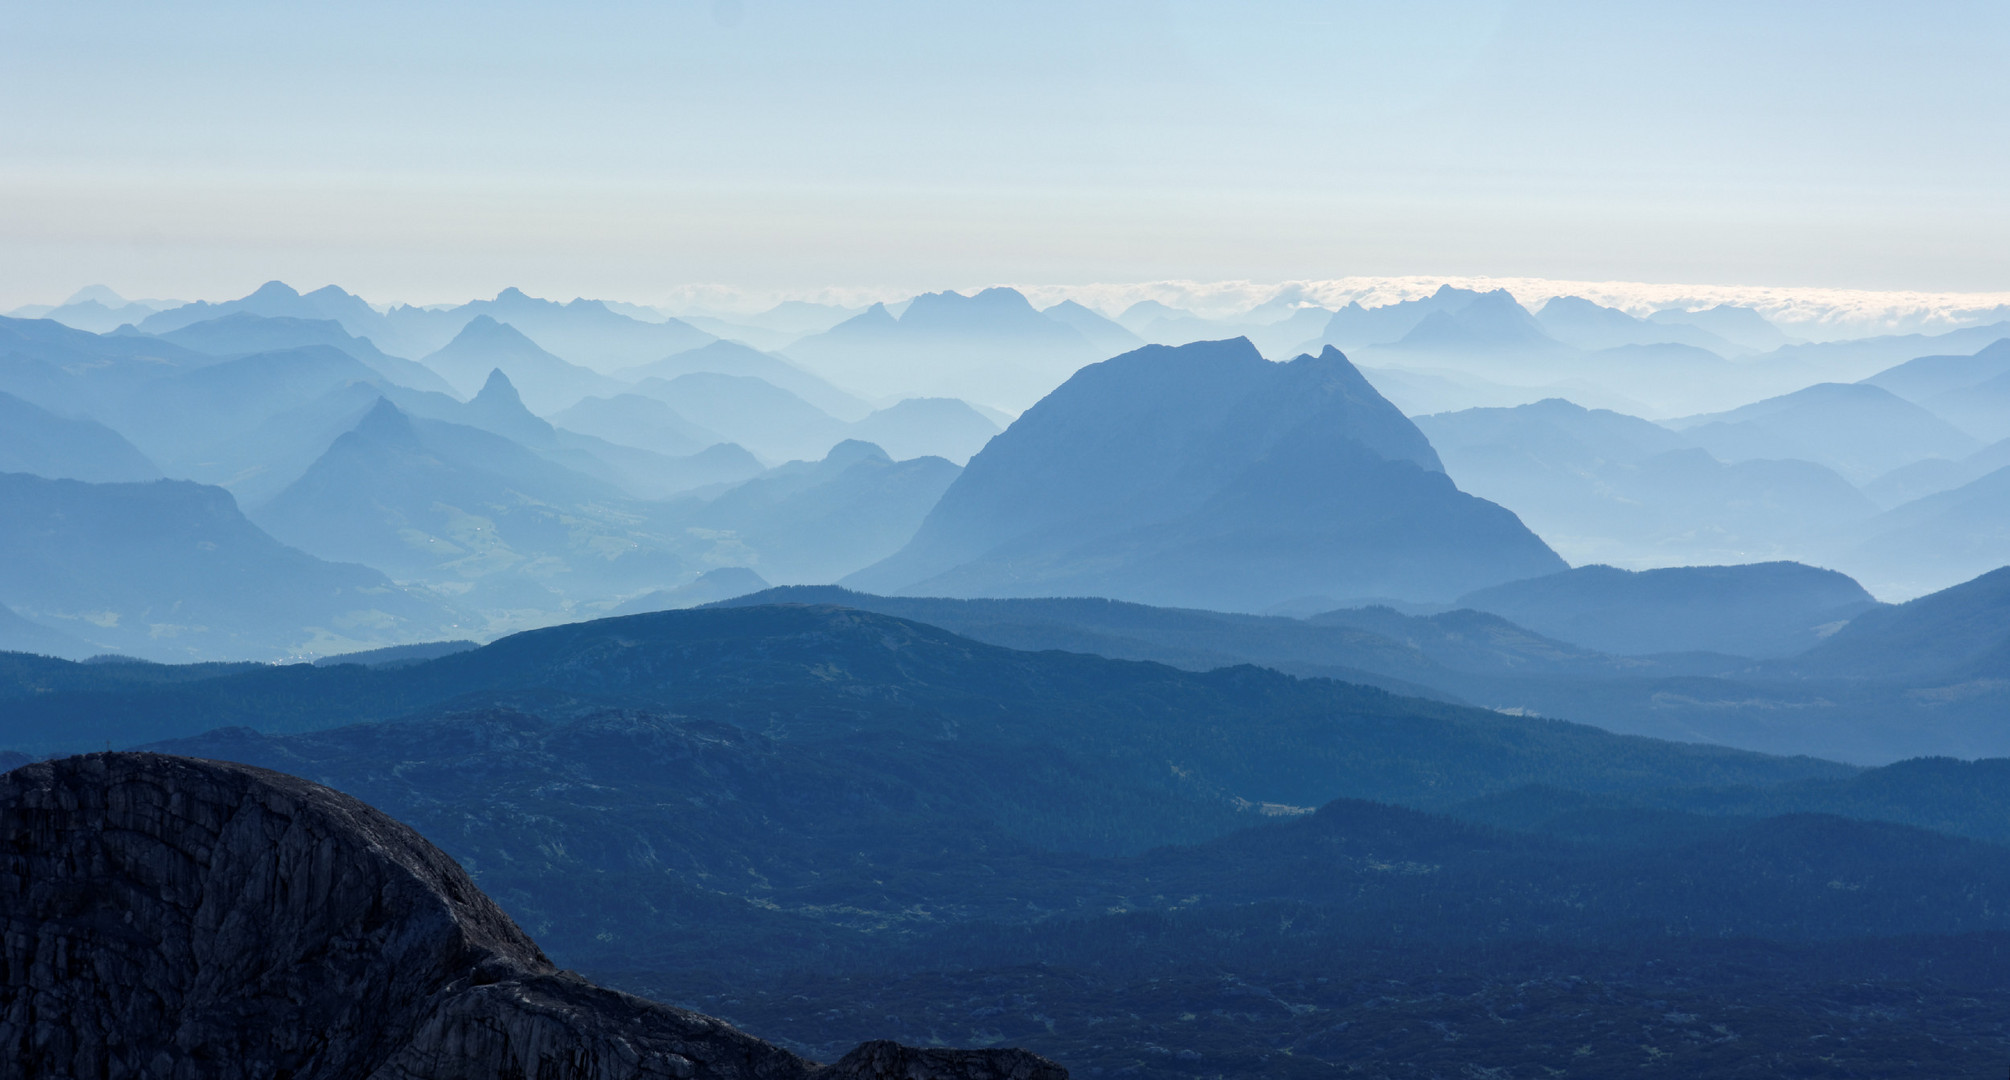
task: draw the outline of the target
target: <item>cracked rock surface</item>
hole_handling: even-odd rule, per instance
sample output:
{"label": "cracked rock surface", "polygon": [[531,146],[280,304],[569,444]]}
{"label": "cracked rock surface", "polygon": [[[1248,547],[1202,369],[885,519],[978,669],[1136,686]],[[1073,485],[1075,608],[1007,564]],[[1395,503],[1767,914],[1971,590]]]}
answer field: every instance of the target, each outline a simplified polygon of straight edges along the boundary
{"label": "cracked rock surface", "polygon": [[445,855],[406,826],[346,795],[286,774],[234,764],[143,753],[110,753],[26,765],[0,776],[0,1056],[11,1076],[167,1080],[445,1080],[505,1078],[548,1080],[1066,1080],[1066,1070],[1022,1050],[919,1050],[888,1042],[870,1042],[824,1068],[712,1018],[607,990],[561,970]]}

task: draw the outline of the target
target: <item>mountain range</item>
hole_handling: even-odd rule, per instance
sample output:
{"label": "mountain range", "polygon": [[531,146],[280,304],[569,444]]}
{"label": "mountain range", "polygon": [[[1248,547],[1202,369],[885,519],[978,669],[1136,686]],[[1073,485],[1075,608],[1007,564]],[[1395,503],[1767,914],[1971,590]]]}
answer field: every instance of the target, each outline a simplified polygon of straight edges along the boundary
{"label": "mountain range", "polygon": [[[922,624],[832,606],[752,606],[635,616],[536,631],[414,665],[264,668],[144,685],[115,670],[60,664],[34,677],[119,687],[121,728],[54,727],[97,700],[92,684],[12,698],[10,738],[43,723],[74,738],[136,738],[236,723],[162,748],[314,776],[405,819],[443,850],[559,963],[664,1001],[708,1008],[817,1057],[873,1037],[1024,1045],[1072,1068],[1113,1070],[1163,1061],[1241,1075],[1314,1075],[1342,1062],[1537,1063],[1599,1071],[1637,1067],[1642,1038],[1693,1075],[1739,1075],[1754,1039],[1785,1048],[1782,1060],[1888,1071],[1907,1060],[1964,1073],[2005,989],[1991,953],[2006,931],[1988,897],[2010,880],[2000,768],[1931,760],[1873,770],[1636,738],[1241,667],[1194,674],[1150,664],[986,646]],[[1894,992],[1909,1004],[1895,1018],[1870,1006]]]}

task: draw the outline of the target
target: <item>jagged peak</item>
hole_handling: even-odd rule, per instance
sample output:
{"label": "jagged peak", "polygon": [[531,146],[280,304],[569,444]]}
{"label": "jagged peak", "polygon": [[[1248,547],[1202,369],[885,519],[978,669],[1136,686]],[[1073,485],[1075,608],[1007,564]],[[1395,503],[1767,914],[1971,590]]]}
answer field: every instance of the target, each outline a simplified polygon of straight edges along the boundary
{"label": "jagged peak", "polygon": [[518,408],[523,408],[520,395],[510,379],[500,367],[492,368],[483,386],[471,403],[476,404],[487,403],[512,405]]}

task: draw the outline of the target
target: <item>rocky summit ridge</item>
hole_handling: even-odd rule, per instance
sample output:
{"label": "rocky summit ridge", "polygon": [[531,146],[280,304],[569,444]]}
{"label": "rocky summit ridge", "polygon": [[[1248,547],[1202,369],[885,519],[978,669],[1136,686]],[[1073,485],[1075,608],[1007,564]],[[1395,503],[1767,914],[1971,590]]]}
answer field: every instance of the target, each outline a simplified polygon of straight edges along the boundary
{"label": "rocky summit ridge", "polygon": [[302,779],[249,766],[145,753],[106,753],[27,765],[0,776],[0,1058],[19,1077],[147,1077],[151,1080],[438,1080],[525,1076],[561,1080],[892,1080],[1066,1080],[1066,1070],[1025,1051],[917,1049],[874,1041],[823,1067],[712,1018],[599,987],[556,967],[456,863],[408,827],[353,798]]}

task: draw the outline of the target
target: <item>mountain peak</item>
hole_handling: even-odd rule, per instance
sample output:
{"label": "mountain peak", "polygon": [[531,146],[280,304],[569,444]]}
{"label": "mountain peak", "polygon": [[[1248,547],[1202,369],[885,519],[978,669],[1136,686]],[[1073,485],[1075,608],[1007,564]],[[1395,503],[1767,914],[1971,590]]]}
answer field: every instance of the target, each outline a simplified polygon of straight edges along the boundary
{"label": "mountain peak", "polygon": [[511,286],[501,290],[495,297],[495,302],[520,301],[532,299],[517,287]]}
{"label": "mountain peak", "polygon": [[68,298],[61,306],[65,307],[92,302],[98,303],[108,308],[120,308],[127,305],[128,301],[104,284],[94,284],[79,290]]}
{"label": "mountain peak", "polygon": [[477,345],[492,347],[503,347],[528,348],[543,352],[538,346],[512,324],[498,320],[487,314],[480,314],[471,319],[442,351],[458,346]]}
{"label": "mountain peak", "polygon": [[387,398],[380,397],[349,434],[368,442],[416,446],[418,442],[417,432],[408,416]]}
{"label": "mountain peak", "polygon": [[298,299],[301,295],[290,286],[278,280],[270,280],[243,299],[249,300],[256,299],[268,300],[281,299]]}
{"label": "mountain peak", "polygon": [[555,438],[554,430],[550,423],[532,413],[523,402],[516,387],[501,368],[493,368],[480,392],[468,404],[468,418],[478,427],[533,446],[549,445]]}
{"label": "mountain peak", "polygon": [[890,457],[877,443],[856,439],[845,439],[834,445],[826,455],[823,463],[840,468],[847,468],[862,461],[874,460],[882,462],[892,462]]}
{"label": "mountain peak", "polygon": [[500,367],[492,369],[482,388],[470,404],[522,408],[521,398],[514,385]]}

